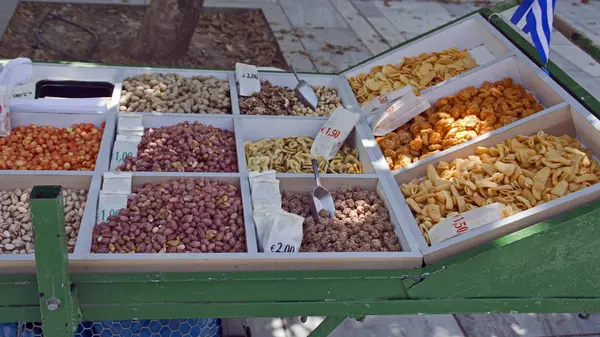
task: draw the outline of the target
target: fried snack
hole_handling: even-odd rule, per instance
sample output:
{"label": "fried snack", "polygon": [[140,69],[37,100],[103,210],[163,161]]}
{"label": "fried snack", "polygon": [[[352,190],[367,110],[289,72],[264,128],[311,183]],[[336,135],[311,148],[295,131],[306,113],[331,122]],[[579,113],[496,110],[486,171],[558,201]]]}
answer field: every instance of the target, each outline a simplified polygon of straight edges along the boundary
{"label": "fried snack", "polygon": [[[313,143],[313,139],[309,137],[289,137],[287,138],[281,138],[263,139],[256,142],[245,142],[244,145],[248,171],[262,171],[275,169],[277,172],[288,173],[313,173],[312,162],[313,157],[310,153],[310,149]],[[317,157],[318,167],[320,173],[334,173],[357,174],[362,173],[362,165],[358,159],[358,150],[352,148],[349,144],[344,144],[340,150],[332,159],[328,161],[323,157]]]}
{"label": "fried snack", "polygon": [[510,77],[493,83],[486,81],[480,88],[468,87],[454,95],[439,99],[433,106],[399,128],[384,136],[375,138],[381,149],[391,170],[396,170],[446,149],[543,110],[543,107],[535,99],[522,85],[513,83]]}
{"label": "fried snack", "polygon": [[406,57],[397,65],[389,64],[382,66],[376,66],[371,69],[370,73],[361,73],[355,77],[348,77],[349,82],[357,99],[361,106],[369,102],[378,96],[395,90],[410,84],[419,90],[432,86],[478,66],[467,50],[460,51],[454,47],[441,52],[423,53],[415,57]]}
{"label": "fried snack", "polygon": [[426,240],[430,244],[428,233],[430,229],[445,218],[496,202],[509,206],[508,216],[553,200],[597,183],[600,179],[600,165],[589,150],[584,148],[580,142],[568,135],[552,136],[541,131],[533,136],[517,136],[490,148],[478,147],[474,154],[466,158],[458,158],[449,163],[439,161],[437,168],[428,164],[426,177],[401,185],[401,190]]}

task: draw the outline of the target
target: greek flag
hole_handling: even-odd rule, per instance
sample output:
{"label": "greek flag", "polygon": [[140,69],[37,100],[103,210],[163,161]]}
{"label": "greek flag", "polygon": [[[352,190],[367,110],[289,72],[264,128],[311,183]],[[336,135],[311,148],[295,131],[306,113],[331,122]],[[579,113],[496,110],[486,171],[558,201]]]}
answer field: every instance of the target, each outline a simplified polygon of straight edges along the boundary
{"label": "greek flag", "polygon": [[518,26],[525,33],[530,35],[544,65],[546,64],[549,58],[551,34],[553,22],[554,11],[556,0],[523,0],[521,4],[516,11],[510,20],[514,24]]}

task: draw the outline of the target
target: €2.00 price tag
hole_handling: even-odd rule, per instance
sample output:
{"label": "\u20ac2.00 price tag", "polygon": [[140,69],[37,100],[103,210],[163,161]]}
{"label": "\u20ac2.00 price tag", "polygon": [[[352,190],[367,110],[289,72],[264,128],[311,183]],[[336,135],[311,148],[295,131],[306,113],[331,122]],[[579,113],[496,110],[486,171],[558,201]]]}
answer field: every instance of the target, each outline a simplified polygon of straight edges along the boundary
{"label": "\u20ac2.00 price tag", "polygon": [[251,96],[252,94],[260,92],[261,88],[259,76],[257,68],[255,66],[242,63],[236,63],[236,78],[239,85],[239,96]]}
{"label": "\u20ac2.00 price tag", "polygon": [[100,191],[96,221],[97,224],[108,221],[108,216],[117,216],[120,210],[127,207],[127,198],[130,193],[118,193],[112,192]]}
{"label": "\u20ac2.00 price tag", "polygon": [[132,136],[117,135],[114,145],[111,160],[110,169],[115,171],[117,167],[124,163],[125,159],[130,156],[137,156],[138,146],[141,141],[141,136],[137,136],[131,135]]}
{"label": "\u20ac2.00 price tag", "polygon": [[36,84],[34,83],[29,83],[23,85],[15,86],[13,89],[12,95],[10,97],[13,99],[35,99]]}

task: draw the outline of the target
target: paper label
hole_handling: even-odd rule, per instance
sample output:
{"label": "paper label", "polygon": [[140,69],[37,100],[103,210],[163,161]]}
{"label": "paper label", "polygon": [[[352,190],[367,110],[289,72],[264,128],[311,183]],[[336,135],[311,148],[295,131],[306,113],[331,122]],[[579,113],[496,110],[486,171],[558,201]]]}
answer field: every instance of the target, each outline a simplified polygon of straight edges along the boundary
{"label": "paper label", "polygon": [[445,219],[431,228],[428,233],[432,245],[436,244],[468,231],[502,219],[505,213],[504,211],[507,206],[500,203],[494,203],[489,205],[474,209]]}
{"label": "paper label", "polygon": [[249,172],[249,177],[250,189],[251,187],[251,190],[255,180],[262,179],[272,180],[276,179],[276,171],[274,170],[268,170],[261,172],[253,171]]}
{"label": "paper label", "polygon": [[239,96],[250,96],[254,93],[258,93],[261,89],[261,85],[257,68],[255,66],[237,62],[236,65],[236,79],[239,85]]}
{"label": "paper label", "polygon": [[385,107],[398,98],[403,96],[408,93],[413,91],[413,87],[409,85],[400,88],[391,92],[375,97],[374,99],[362,106],[362,111],[367,114],[374,112],[374,111]]}
{"label": "paper label", "polygon": [[133,132],[137,132],[143,134],[144,127],[143,126],[143,114],[126,114],[120,113],[118,121],[118,134],[124,134],[129,131],[129,136]]}
{"label": "paper label", "polygon": [[27,84],[21,85],[13,87],[13,91],[11,97],[13,99],[35,99],[35,97],[36,83],[29,83]]}
{"label": "paper label", "polygon": [[263,178],[263,179],[254,180],[251,190],[251,196],[254,208],[256,210],[260,209],[266,205],[270,207],[275,206],[281,207],[281,199],[282,197],[279,188],[279,180],[275,179],[272,180]]}
{"label": "paper label", "polygon": [[120,210],[127,207],[127,198],[130,193],[115,193],[100,191],[97,213],[96,220],[96,224],[106,222],[109,216],[117,216]]}
{"label": "paper label", "polygon": [[360,118],[359,114],[351,112],[342,107],[338,107],[329,118],[316,137],[311,148],[311,155],[318,157],[321,156],[329,160],[335,156],[349,135]]}
{"label": "paper label", "polygon": [[129,136],[117,135],[116,140],[114,144],[112,155],[110,169],[114,171],[117,167],[124,163],[125,158],[129,156],[137,156],[138,146],[141,141],[141,136]]}
{"label": "paper label", "polygon": [[268,230],[272,227],[274,220],[274,214],[282,210],[276,207],[268,210],[268,208],[258,209],[253,212],[253,218],[256,230],[259,247],[264,253],[264,239]]}
{"label": "paper label", "polygon": [[121,193],[131,193],[132,183],[132,172],[105,172],[103,175],[103,180],[102,191],[108,192]]}
{"label": "paper label", "polygon": [[304,218],[295,214],[283,211],[275,213],[272,227],[267,232],[268,236],[264,238],[265,245],[264,248],[264,252],[279,253],[295,253],[299,252],[303,236],[302,226]]}
{"label": "paper label", "polygon": [[0,136],[6,136],[10,135],[11,129],[11,118],[9,105],[7,95],[2,95],[0,98]]}
{"label": "paper label", "polygon": [[372,129],[374,136],[383,136],[393,131],[408,122],[421,113],[431,107],[429,103],[424,97],[417,97],[411,93],[395,102],[375,118],[372,124]]}

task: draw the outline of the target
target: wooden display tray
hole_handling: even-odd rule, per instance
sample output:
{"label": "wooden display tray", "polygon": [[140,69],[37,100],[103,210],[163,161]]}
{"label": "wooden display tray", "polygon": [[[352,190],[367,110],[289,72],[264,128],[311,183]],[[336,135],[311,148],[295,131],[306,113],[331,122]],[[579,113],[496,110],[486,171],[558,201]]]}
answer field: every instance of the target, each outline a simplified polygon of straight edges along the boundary
{"label": "wooden display tray", "polygon": [[[30,185],[52,183],[46,176],[62,177],[58,182],[66,186],[86,177],[90,192],[82,226],[74,253],[70,255],[70,266],[74,271],[97,272],[285,270],[419,268],[423,262],[430,263],[511,232],[598,198],[600,187],[594,186],[503,220],[499,223],[487,225],[433,247],[427,246],[397,184],[422,176],[427,163],[464,156],[479,144],[491,145],[517,134],[530,134],[539,129],[553,130],[559,126],[567,133],[575,135],[598,155],[597,131],[600,122],[507,40],[492,26],[478,15],[472,15],[432,34],[400,47],[390,50],[338,75],[300,74],[301,78],[312,84],[331,85],[337,88],[346,108],[355,112],[361,111],[346,78],[381,64],[396,63],[403,57],[454,47],[469,49],[484,45],[495,58],[467,72],[423,91],[423,95],[431,102],[469,86],[510,77],[530,90],[547,110],[541,112],[418,162],[395,172],[390,171],[366,121],[360,120],[349,139],[359,151],[359,158],[364,165],[364,175],[342,175],[326,174],[321,178],[326,187],[333,189],[342,185],[357,184],[378,192],[387,205],[403,250],[396,253],[287,253],[279,254],[259,253],[253,224],[248,176],[243,148],[244,141],[255,141],[266,137],[315,136],[325,121],[324,117],[249,116],[240,114],[234,72],[228,71],[103,66],[99,69],[81,65],[47,65],[47,76],[54,78],[64,69],[69,69],[65,79],[85,79],[89,70],[93,81],[104,71],[119,74],[111,104],[107,113],[94,115],[79,114],[13,113],[14,125],[35,123],[65,126],[78,121],[107,122],[95,171],[86,173],[57,171],[26,172],[0,171],[2,182],[15,176],[32,177]],[[185,176],[213,178],[229,181],[241,188],[243,201],[248,253],[190,254],[89,254],[102,174],[108,171],[118,116],[118,102],[124,77],[149,72],[175,72],[185,76],[212,75],[229,81],[233,114],[207,115],[172,113],[142,113],[144,127],[173,125],[182,121],[196,121],[235,131],[239,173],[168,173],[154,172],[134,173],[133,184]],[[314,186],[312,174],[277,174],[283,191],[310,191]],[[33,257],[0,255],[0,272],[33,271]],[[297,83],[291,73],[259,72],[262,80],[271,80],[274,84],[292,87]]]}

